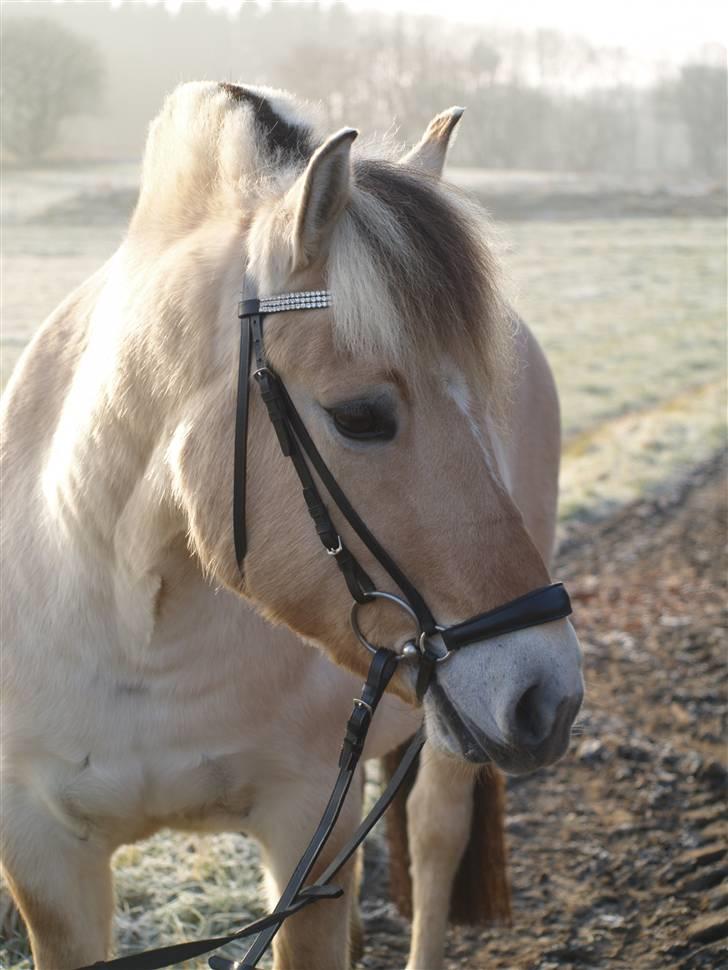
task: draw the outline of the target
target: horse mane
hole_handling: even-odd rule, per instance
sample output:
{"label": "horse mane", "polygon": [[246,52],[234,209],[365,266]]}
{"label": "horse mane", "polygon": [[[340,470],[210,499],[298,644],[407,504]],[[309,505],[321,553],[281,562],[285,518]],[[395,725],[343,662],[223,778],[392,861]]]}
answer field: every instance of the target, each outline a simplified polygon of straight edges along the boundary
{"label": "horse mane", "polygon": [[130,228],[131,234],[160,230],[166,235],[182,235],[209,218],[243,210],[249,212],[278,197],[290,186],[324,136],[313,107],[298,102],[291,94],[269,88],[210,82],[187,82],[178,86],[166,99],[162,109],[150,125],[142,167],[140,195]]}
{"label": "horse mane", "polygon": [[[500,297],[496,262],[488,245],[485,215],[478,205],[445,181],[394,160],[404,152],[387,139],[354,144],[350,198],[333,232],[324,283],[333,293],[334,335],[345,352],[376,357],[392,367],[415,373],[423,363],[446,355],[477,375],[493,404],[509,383],[513,327]],[[150,130],[143,171],[140,201],[131,227],[165,221],[165,210],[176,213],[179,226],[171,229],[180,236],[198,222],[237,211],[249,214],[273,209],[305,167],[313,152],[324,140],[325,129],[313,108],[284,91],[225,83],[195,82],[182,85],[171,95]]]}

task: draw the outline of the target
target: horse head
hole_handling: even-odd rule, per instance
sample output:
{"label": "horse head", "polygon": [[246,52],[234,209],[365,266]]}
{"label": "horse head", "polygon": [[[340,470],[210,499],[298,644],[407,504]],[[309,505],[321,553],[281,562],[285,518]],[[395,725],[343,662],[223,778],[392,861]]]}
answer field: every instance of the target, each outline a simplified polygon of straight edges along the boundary
{"label": "horse head", "polygon": [[[453,108],[434,119],[417,147],[400,159],[382,150],[355,150],[356,131],[347,128],[326,137],[291,99],[277,92],[230,85],[198,84],[178,88],[150,132],[139,202],[130,227],[125,258],[133,270],[148,327],[149,372],[165,395],[169,438],[163,451],[177,513],[182,517],[191,549],[208,576],[250,600],[272,622],[285,624],[346,668],[363,674],[370,659],[349,626],[350,596],[331,558],[323,554],[290,463],[283,459],[262,401],[251,394],[246,469],[248,546],[242,573],[235,559],[231,527],[238,343],[236,309],[243,274],[259,296],[310,290],[329,290],[332,306],[274,314],[265,321],[265,347],[270,365],[281,378],[316,447],[367,527],[403,568],[444,627],[548,584],[548,570],[509,491],[496,440],[507,424],[515,329],[499,294],[495,264],[485,239],[479,209],[440,179],[447,146],[462,111]],[[520,773],[560,758],[583,695],[579,646],[567,618],[471,644],[441,664],[424,704],[431,742],[473,763],[493,759],[505,769]],[[401,651],[412,638],[412,620],[402,611],[378,599],[360,611],[366,639]],[[380,591],[400,591],[331,502],[329,511],[340,534]],[[392,688],[413,700],[415,673],[402,663]]]}

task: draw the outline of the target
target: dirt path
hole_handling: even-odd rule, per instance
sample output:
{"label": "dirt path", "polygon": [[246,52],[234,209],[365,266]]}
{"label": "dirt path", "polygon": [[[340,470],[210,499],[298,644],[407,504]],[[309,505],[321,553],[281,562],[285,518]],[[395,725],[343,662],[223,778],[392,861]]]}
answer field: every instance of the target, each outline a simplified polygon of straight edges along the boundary
{"label": "dirt path", "polygon": [[[696,968],[728,966],[728,904],[725,815],[726,771],[721,718],[725,715],[725,666],[726,492],[720,463],[714,460],[657,500],[637,502],[603,525],[587,527],[564,542],[556,575],[568,580],[575,607],[575,621],[585,652],[587,698],[581,730],[568,757],[558,767],[509,783],[509,827],[515,912],[513,928],[482,932],[463,928],[452,932],[448,948],[447,968],[550,970],[554,968]],[[364,904],[371,946],[360,966],[379,970],[404,964],[406,927],[385,903],[369,898]]]}

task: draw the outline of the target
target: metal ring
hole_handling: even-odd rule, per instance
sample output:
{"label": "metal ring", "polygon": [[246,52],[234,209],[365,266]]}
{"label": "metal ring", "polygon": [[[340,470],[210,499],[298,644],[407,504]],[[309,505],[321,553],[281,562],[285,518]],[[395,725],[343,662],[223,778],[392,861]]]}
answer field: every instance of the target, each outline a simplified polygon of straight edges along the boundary
{"label": "metal ring", "polygon": [[[366,599],[362,602],[355,601],[352,605],[350,616],[350,620],[354,633],[361,644],[372,653],[376,653],[379,647],[369,642],[362,632],[358,622],[358,609],[377,599],[383,599],[400,607],[414,620],[416,627],[416,636],[418,643],[422,635],[421,627],[417,615],[409,604],[400,597],[383,591],[374,590],[366,593]],[[398,654],[398,660],[402,660],[402,654]]]}
{"label": "metal ring", "polygon": [[[418,640],[418,648],[421,654],[425,654],[425,642],[428,636],[426,633],[422,632]],[[445,653],[441,656],[435,656],[435,663],[441,663],[449,658],[449,657],[453,652],[446,647],[445,648]],[[439,633],[444,632],[445,628],[438,625],[435,630]]]}

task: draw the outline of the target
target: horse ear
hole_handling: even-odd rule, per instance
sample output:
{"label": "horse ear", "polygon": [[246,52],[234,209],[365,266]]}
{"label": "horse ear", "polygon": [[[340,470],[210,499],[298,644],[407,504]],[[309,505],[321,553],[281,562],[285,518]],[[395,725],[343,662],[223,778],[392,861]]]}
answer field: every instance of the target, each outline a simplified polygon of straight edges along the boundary
{"label": "horse ear", "polygon": [[326,244],[337,219],[349,197],[350,177],[350,156],[351,146],[358,133],[355,129],[345,128],[331,136],[313,154],[304,173],[298,179],[290,191],[289,195],[294,214],[293,253],[293,269],[298,270],[305,268],[319,256]]}
{"label": "horse ear", "polygon": [[400,160],[400,164],[410,165],[436,177],[441,177],[449,145],[453,132],[465,110],[463,107],[454,106],[438,114],[429,124],[419,143]]}

